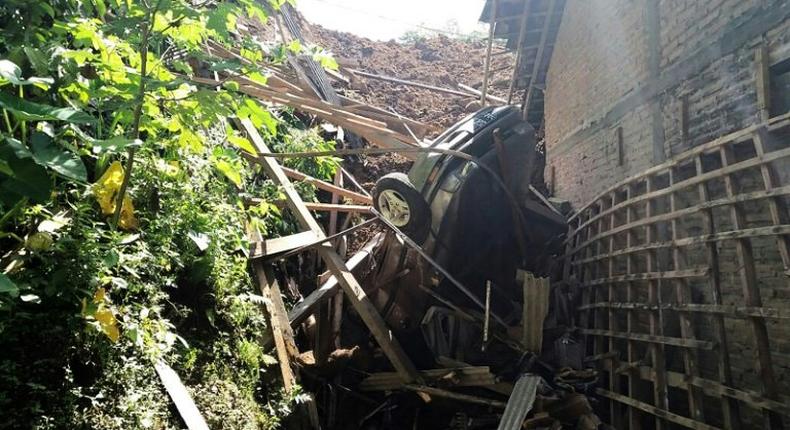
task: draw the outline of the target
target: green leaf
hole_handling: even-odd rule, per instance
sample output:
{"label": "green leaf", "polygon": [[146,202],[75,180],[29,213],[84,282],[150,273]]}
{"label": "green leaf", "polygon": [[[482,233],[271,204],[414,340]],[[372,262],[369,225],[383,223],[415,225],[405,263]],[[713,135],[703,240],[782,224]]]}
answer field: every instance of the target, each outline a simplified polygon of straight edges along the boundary
{"label": "green leaf", "polygon": [[19,290],[17,286],[4,274],[0,273],[0,293],[7,294],[13,297],[17,297],[19,294]]}
{"label": "green leaf", "polygon": [[215,160],[215,167],[224,175],[236,185],[241,188],[242,183],[242,179],[240,174],[234,166],[229,162],[225,160]]}
{"label": "green leaf", "polygon": [[38,203],[43,203],[49,200],[52,183],[50,177],[45,168],[40,165],[31,159],[17,159],[9,163],[13,171],[12,177],[1,182],[0,185],[8,194],[15,194],[28,197]]}
{"label": "green leaf", "polygon": [[250,99],[246,99],[243,105],[237,112],[237,116],[243,119],[248,117],[255,127],[258,128],[265,126],[267,131],[272,135],[276,134],[277,128],[277,121],[267,110],[262,107],[254,100]]}
{"label": "green leaf", "polygon": [[33,158],[40,164],[48,167],[63,176],[80,182],[87,182],[87,174],[85,166],[81,159],[75,154],[58,147],[49,136],[41,132],[37,132],[32,135],[31,140],[33,152]]}
{"label": "green leaf", "polygon": [[14,63],[8,60],[0,60],[0,77],[10,82],[15,85],[45,84],[51,84],[55,81],[51,78],[32,77],[28,79],[23,79],[21,75],[22,73],[20,68]]}
{"label": "green leaf", "polygon": [[8,94],[0,92],[0,107],[4,108],[14,113],[15,116],[23,120],[37,121],[54,120],[59,120],[74,123],[92,123],[96,120],[86,113],[70,108],[58,108],[51,106],[30,102]]}
{"label": "green leaf", "polygon": [[253,155],[257,155],[258,153],[255,148],[250,141],[246,138],[240,136],[232,135],[228,135],[228,141],[239,148]]}

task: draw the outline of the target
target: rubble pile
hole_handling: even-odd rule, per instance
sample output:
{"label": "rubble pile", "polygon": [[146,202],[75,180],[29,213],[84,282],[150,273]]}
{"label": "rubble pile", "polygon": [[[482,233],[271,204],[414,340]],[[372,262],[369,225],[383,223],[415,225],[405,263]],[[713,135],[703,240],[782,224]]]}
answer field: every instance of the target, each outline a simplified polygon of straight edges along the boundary
{"label": "rubble pile", "polygon": [[[341,65],[367,72],[453,89],[459,84],[481,89],[486,45],[484,40],[459,40],[442,35],[409,41],[395,41],[379,42],[347,33],[337,32],[312,25],[309,39],[331,51]],[[338,90],[352,97],[374,105],[393,109],[403,116],[423,122],[432,127],[434,135],[479,108],[479,104],[472,103],[474,99],[440,93],[429,90],[369,79],[359,79],[344,87],[339,85]],[[492,57],[489,91],[492,95],[507,98],[515,57],[511,51]],[[502,52],[502,48],[495,47],[495,53]]]}

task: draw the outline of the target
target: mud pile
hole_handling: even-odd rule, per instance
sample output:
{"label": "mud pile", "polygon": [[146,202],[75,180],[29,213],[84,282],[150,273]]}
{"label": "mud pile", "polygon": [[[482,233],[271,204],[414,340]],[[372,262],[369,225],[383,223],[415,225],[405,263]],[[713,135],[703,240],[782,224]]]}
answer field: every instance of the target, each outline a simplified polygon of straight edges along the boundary
{"label": "mud pile", "polygon": [[[459,83],[479,89],[482,85],[486,46],[485,40],[461,40],[441,35],[409,41],[395,41],[379,42],[351,34],[328,30],[312,24],[308,36],[310,41],[324,47],[332,52],[341,65],[371,73],[389,76],[456,90]],[[349,85],[338,87],[339,91],[350,97],[387,109],[393,109],[399,114],[426,123],[431,129],[430,138],[434,136],[480,106],[470,104],[474,99],[451,95],[419,88],[365,78],[360,78]],[[491,68],[493,72],[489,81],[489,93],[506,99],[515,57],[512,52],[492,56]],[[503,49],[495,46],[493,53],[499,53]]]}

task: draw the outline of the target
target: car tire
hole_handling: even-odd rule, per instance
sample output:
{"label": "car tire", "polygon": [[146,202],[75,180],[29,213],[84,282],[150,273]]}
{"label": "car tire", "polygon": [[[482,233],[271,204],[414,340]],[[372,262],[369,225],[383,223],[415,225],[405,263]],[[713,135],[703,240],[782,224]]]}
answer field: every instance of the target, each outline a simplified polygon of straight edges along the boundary
{"label": "car tire", "polygon": [[430,209],[420,193],[412,184],[407,175],[400,173],[391,173],[384,176],[377,181],[373,192],[373,203],[377,211],[389,221],[418,244],[422,244],[426,239],[430,229],[431,219]]}

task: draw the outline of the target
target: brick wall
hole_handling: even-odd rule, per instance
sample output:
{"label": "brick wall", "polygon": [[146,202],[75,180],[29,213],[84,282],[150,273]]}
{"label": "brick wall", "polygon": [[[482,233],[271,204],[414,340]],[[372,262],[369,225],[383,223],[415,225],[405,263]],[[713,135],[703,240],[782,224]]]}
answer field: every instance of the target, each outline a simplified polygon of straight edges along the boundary
{"label": "brick wall", "polygon": [[[757,92],[755,57],[756,47],[767,46],[770,64],[790,57],[790,2],[775,0],[568,0],[547,77],[545,100],[545,121],[547,156],[547,178],[555,178],[552,187],[557,196],[568,199],[579,208],[610,186],[686,150],[760,121]],[[765,307],[785,309],[790,305],[790,287],[773,237],[753,239],[759,285]],[[753,335],[746,320],[726,319],[735,386],[758,391],[760,387],[755,368]],[[768,320],[775,371],[781,392],[790,391],[790,323]],[[743,293],[735,264],[721,267],[724,304],[737,305],[743,303]],[[768,208],[753,207],[747,215],[750,228],[770,223]],[[702,354],[702,376],[716,379],[715,355]],[[734,244],[723,242],[719,249],[723,261],[737,261]],[[700,302],[711,303],[703,285],[690,286]],[[759,424],[761,417],[744,407],[744,423]],[[716,218],[723,231],[727,229],[728,212],[724,211]],[[705,318],[699,318],[698,333],[711,333]],[[789,183],[790,166],[779,167],[785,184]],[[617,135],[622,138],[622,154],[618,153]],[[743,179],[745,184],[761,179],[757,176]]]}

